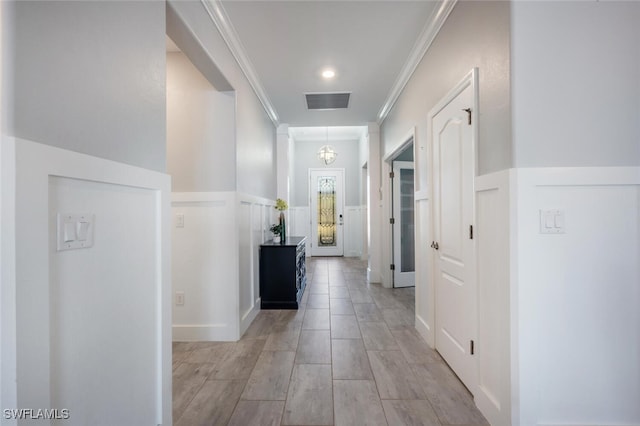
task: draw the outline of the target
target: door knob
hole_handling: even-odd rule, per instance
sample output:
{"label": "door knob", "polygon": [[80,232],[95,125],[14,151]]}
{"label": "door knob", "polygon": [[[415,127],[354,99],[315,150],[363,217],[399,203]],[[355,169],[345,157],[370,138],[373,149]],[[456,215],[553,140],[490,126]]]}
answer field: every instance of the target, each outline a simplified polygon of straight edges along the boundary
{"label": "door knob", "polygon": [[433,249],[437,250],[439,249],[439,246],[437,242],[432,242],[431,247],[431,248],[435,248]]}

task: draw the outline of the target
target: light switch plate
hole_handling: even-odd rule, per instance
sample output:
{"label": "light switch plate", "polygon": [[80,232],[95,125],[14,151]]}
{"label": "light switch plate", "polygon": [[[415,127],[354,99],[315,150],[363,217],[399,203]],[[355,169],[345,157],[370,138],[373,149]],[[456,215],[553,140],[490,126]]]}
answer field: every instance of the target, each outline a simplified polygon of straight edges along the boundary
{"label": "light switch plate", "polygon": [[563,210],[555,209],[549,210],[540,210],[540,234],[565,234],[565,216]]}
{"label": "light switch plate", "polygon": [[185,300],[185,296],[184,291],[176,291],[175,294],[175,305],[178,306],[184,306]]}
{"label": "light switch plate", "polygon": [[90,213],[58,213],[57,218],[57,250],[60,251],[76,249],[89,248],[93,246],[93,242],[95,215]]}

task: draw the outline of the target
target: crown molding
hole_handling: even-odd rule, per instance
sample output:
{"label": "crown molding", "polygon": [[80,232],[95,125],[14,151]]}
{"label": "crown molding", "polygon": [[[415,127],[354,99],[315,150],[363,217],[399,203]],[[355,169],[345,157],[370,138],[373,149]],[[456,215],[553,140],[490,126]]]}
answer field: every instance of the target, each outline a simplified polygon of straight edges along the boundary
{"label": "crown molding", "polygon": [[422,59],[431,45],[458,0],[443,0],[437,11],[432,15],[423,28],[411,51],[409,56],[390,91],[384,103],[377,116],[377,123],[381,125],[398,99]]}
{"label": "crown molding", "polygon": [[264,108],[266,112],[276,128],[279,126],[279,118],[258,77],[250,60],[247,55],[238,35],[229,18],[220,0],[200,0],[206,11],[220,33],[242,71]]}

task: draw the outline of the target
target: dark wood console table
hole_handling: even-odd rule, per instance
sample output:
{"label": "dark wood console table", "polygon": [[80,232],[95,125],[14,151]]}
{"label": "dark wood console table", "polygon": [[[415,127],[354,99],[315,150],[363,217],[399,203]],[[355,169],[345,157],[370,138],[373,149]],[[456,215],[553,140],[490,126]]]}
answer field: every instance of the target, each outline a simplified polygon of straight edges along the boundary
{"label": "dark wood console table", "polygon": [[260,293],[262,309],[297,309],[303,294],[306,284],[306,268],[305,237],[288,237],[284,244],[275,243],[271,240],[260,245]]}

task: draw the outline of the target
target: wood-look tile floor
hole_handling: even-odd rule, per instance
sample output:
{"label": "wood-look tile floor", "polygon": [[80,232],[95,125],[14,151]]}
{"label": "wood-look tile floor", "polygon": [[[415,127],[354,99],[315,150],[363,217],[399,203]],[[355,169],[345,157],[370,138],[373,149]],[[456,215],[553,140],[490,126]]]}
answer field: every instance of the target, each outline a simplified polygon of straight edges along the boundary
{"label": "wood-look tile floor", "polygon": [[414,328],[414,289],[387,289],[366,282],[365,264],[357,259],[343,258],[308,258],[307,263],[307,287],[299,310],[262,310],[239,342],[180,342],[173,345],[173,421],[178,426],[205,425],[388,425],[392,426],[415,425],[432,426],[455,425],[475,426],[488,424],[476,407],[470,394],[436,352],[431,350]]}

